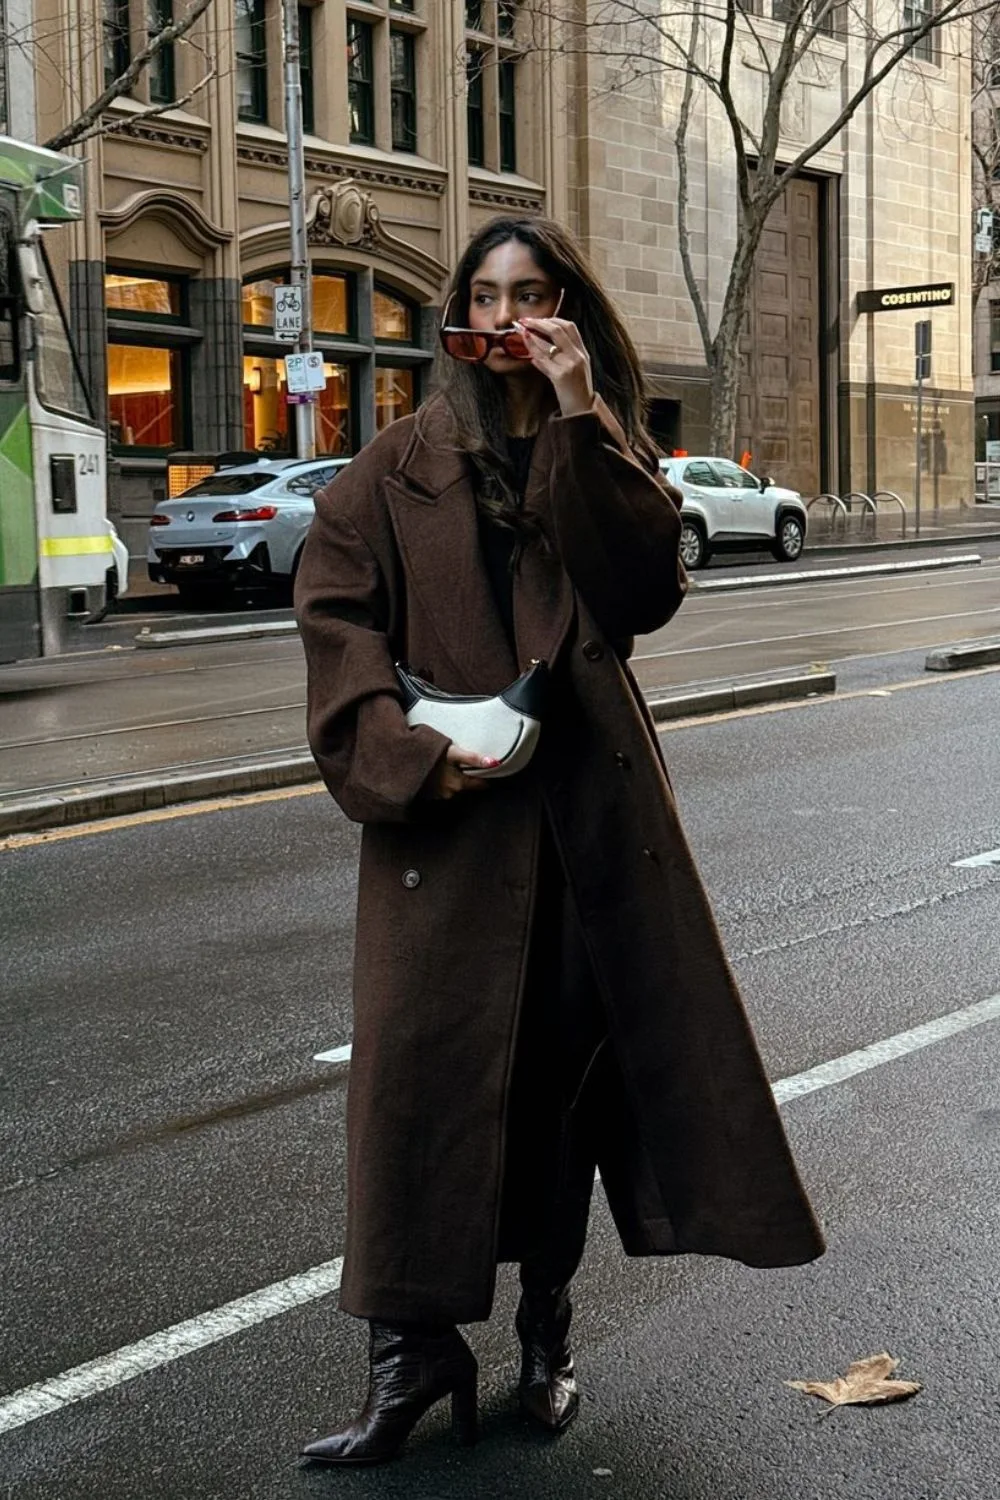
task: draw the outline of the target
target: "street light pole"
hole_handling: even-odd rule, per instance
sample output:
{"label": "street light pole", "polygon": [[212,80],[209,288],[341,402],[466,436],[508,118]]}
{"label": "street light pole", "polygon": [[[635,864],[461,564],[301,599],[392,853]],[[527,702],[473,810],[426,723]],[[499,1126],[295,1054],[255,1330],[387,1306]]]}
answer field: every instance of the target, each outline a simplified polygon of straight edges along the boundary
{"label": "street light pole", "polygon": [[[288,162],[289,213],[291,246],[290,265],[290,282],[301,289],[302,325],[295,348],[305,354],[311,350],[312,317],[311,312],[311,283],[306,222],[305,179],[298,5],[297,0],[283,0],[284,101]],[[315,397],[295,406],[296,448],[300,458],[315,458]]]}

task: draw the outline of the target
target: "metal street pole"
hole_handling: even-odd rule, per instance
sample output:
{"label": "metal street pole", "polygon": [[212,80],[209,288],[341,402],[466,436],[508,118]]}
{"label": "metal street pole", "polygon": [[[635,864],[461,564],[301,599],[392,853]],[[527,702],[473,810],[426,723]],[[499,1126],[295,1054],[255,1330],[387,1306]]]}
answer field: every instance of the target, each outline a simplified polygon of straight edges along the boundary
{"label": "metal street pole", "polygon": [[923,408],[923,381],[931,376],[932,322],[928,319],[916,323],[914,327],[915,373],[917,389],[915,452],[915,534],[920,535],[921,515],[922,430]]}
{"label": "metal street pole", "polygon": [[[297,0],[283,0],[284,100],[288,163],[289,212],[291,245],[290,282],[300,288],[302,311],[302,325],[296,346],[298,352],[307,353],[311,348],[312,319],[311,314],[311,283],[306,221],[305,182],[298,7]],[[295,423],[298,457],[315,458],[315,401],[295,405]]]}

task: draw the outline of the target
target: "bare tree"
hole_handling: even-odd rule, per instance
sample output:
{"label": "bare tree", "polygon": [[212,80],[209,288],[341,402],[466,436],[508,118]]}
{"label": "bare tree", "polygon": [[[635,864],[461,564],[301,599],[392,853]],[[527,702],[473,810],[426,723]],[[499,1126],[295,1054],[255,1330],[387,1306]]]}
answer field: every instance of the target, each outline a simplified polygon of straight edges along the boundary
{"label": "bare tree", "polygon": [[975,18],[972,27],[971,141],[973,161],[973,205],[977,222],[979,209],[992,214],[991,248],[985,252],[974,246],[972,270],[973,306],[977,304],[982,291],[1000,276],[1000,30],[993,15],[985,14]]}
{"label": "bare tree", "polygon": [[[899,24],[883,25],[887,7],[858,0],[767,0],[767,16],[760,15],[762,0],[572,0],[524,0],[534,25],[525,29],[535,46],[545,33],[541,24],[558,27],[560,51],[604,58],[618,93],[660,82],[664,96],[679,90],[673,132],[678,168],[678,249],[710,376],[712,451],[731,454],[735,448],[739,386],[739,344],[749,305],[755,261],[768,216],[789,183],[837,138],[858,111],[909,59],[937,54],[945,27],[996,14],[998,0],[907,0],[894,12]],[[720,307],[711,305],[693,260],[690,230],[691,192],[688,145],[695,103],[707,95],[714,102],[730,145],[736,207],[735,241]],[[833,101],[822,126],[806,144],[790,143],[784,124],[801,86],[824,81],[824,99]],[[846,39],[849,64],[840,68],[822,55],[825,35]],[[761,77],[760,95],[748,107],[747,68]]]}
{"label": "bare tree", "polygon": [[[196,24],[214,2],[210,0],[190,0],[177,18],[147,37],[146,45],[134,54],[119,74],[106,82],[105,87],[70,120],[43,143],[50,149],[61,150],[101,134],[111,133],[135,121],[182,107],[200,92],[217,72],[215,58],[190,35]],[[150,104],[139,113],[117,120],[106,115],[106,110],[120,98],[131,95],[157,58],[167,49],[183,41],[201,54],[201,76],[180,96],[166,103]],[[36,72],[50,71],[57,78],[65,77],[68,21],[63,20],[58,28],[48,31],[36,21],[22,31],[11,29],[5,39],[8,47],[25,53]],[[88,36],[84,23],[77,22],[77,54],[92,55],[101,51],[103,40],[99,23]]]}

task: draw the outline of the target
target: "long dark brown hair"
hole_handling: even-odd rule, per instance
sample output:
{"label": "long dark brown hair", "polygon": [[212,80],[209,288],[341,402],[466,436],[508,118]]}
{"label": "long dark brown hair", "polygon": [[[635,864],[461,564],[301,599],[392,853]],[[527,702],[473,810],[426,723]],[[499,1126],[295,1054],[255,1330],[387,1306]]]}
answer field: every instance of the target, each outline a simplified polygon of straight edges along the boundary
{"label": "long dark brown hair", "polygon": [[[602,288],[594,270],[565,228],[550,219],[527,216],[499,216],[482,228],[470,241],[451,279],[444,306],[451,300],[449,323],[468,327],[472,280],[490,251],[513,240],[527,246],[536,264],[565,292],[559,315],[576,323],[591,360],[593,385],[619,421],[636,456],[655,473],[659,453],[646,428],[646,393],[637,353],[621,317]],[[456,361],[439,349],[435,366],[435,386],[447,402],[454,421],[454,445],[466,453],[476,474],[477,506],[493,520],[514,530],[522,541],[539,530],[537,522],[519,508],[505,438],[506,418],[503,383],[483,365]]]}

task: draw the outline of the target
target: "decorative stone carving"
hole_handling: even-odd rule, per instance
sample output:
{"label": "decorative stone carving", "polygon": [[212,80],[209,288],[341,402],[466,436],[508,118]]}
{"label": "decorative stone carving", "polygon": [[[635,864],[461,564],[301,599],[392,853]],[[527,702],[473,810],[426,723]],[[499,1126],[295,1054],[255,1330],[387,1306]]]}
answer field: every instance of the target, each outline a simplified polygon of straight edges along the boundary
{"label": "decorative stone carving", "polygon": [[309,243],[320,245],[337,245],[375,249],[379,231],[379,212],[370,195],[362,192],[353,180],[347,179],[337,183],[334,187],[316,193],[310,203],[307,219]]}
{"label": "decorative stone carving", "polygon": [[[308,203],[306,217],[309,246],[364,252],[394,268],[406,270],[436,292],[447,278],[448,268],[433,256],[388,231],[370,193],[362,190],[353,178],[345,178],[313,193]],[[245,264],[289,255],[289,226],[286,220],[246,230],[240,237],[241,260]]]}
{"label": "decorative stone carving", "polygon": [[142,217],[150,217],[166,224],[189,249],[202,256],[233,239],[233,231],[216,226],[192,200],[177,191],[163,188],[134,193],[115,208],[100,210],[97,215],[109,239],[119,235]]}

